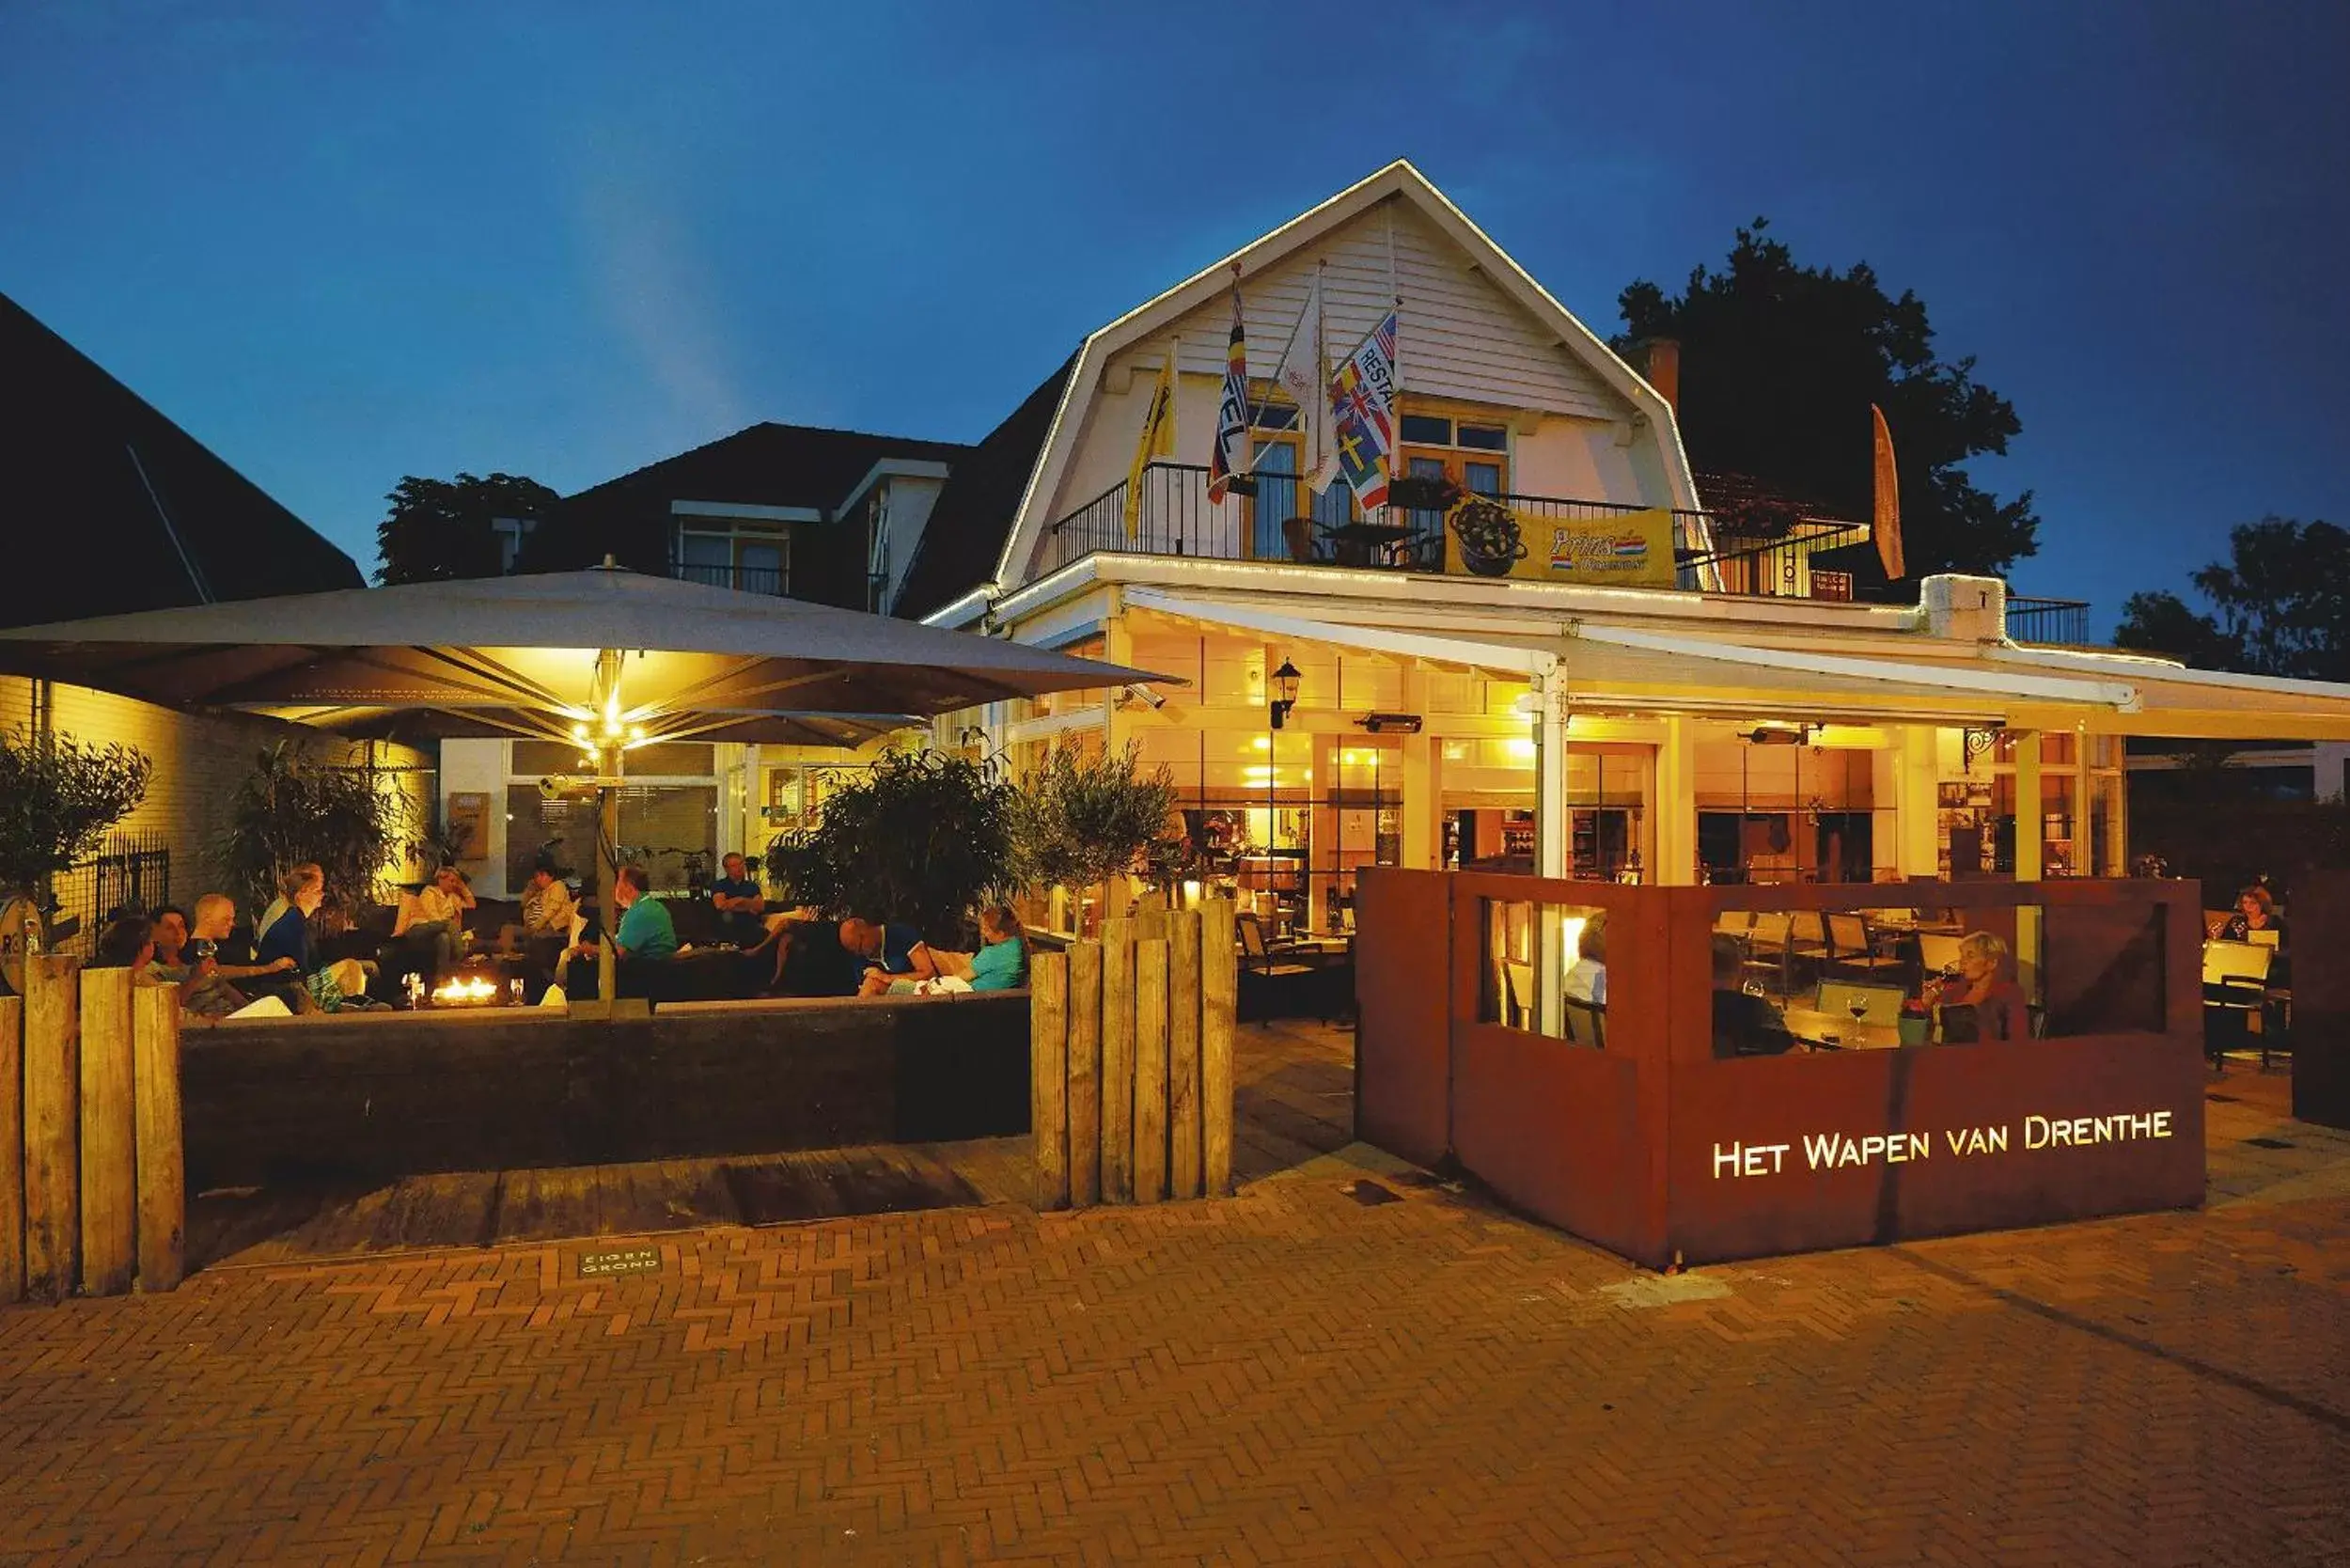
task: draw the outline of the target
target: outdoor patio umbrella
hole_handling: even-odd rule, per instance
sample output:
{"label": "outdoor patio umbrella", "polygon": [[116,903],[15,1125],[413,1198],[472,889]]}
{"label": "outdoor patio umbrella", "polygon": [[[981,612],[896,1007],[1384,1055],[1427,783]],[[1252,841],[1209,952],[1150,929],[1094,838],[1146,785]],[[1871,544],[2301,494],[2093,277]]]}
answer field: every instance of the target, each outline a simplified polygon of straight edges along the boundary
{"label": "outdoor patio umbrella", "polygon": [[[160,610],[0,630],[0,671],[83,685],[172,707],[222,709],[280,716],[359,739],[511,735],[577,745],[602,794],[607,846],[616,835],[617,789],[630,748],[681,739],[852,745],[916,719],[1008,698],[1167,678],[992,638],[799,601],[639,574],[608,565],[585,571],[357,589]],[[603,993],[611,996],[608,942]]]}

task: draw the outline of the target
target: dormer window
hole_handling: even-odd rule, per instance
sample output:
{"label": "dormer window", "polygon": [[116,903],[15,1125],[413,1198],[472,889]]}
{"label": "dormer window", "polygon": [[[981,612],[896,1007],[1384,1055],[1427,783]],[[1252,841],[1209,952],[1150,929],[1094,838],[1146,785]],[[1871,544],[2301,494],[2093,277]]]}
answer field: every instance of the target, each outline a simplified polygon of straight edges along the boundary
{"label": "dormer window", "polygon": [[680,526],[677,574],[681,579],[740,591],[781,596],[790,593],[790,537],[785,525],[757,521],[694,518]]}

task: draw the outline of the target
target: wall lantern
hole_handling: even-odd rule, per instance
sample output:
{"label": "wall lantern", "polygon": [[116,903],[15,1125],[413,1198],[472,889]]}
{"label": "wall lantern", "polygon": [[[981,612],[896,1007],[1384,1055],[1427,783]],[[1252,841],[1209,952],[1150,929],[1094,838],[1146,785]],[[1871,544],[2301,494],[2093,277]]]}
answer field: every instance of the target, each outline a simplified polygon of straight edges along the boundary
{"label": "wall lantern", "polygon": [[1269,725],[1276,729],[1283,728],[1287,716],[1295,704],[1302,678],[1300,673],[1286,657],[1270,680],[1272,698],[1269,706]]}

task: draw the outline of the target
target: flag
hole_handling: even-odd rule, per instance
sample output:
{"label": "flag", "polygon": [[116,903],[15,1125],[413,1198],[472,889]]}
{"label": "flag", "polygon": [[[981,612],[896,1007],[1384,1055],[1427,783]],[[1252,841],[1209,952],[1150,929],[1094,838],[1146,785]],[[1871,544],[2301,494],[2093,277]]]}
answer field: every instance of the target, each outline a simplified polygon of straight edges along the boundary
{"label": "flag", "polygon": [[1901,527],[1898,478],[1889,430],[1880,408],[1872,404],[1873,447],[1872,457],[1873,536],[1885,572],[1889,581],[1898,581],[1906,574]]}
{"label": "flag", "polygon": [[1173,456],[1175,449],[1175,425],[1179,339],[1170,339],[1163,366],[1151,394],[1128,478],[1123,517],[1126,535],[1130,542],[1137,538],[1147,467],[1154,458]]}
{"label": "flag", "polygon": [[1227,363],[1210,462],[1208,494],[1211,504],[1220,504],[1246,461],[1248,431],[1248,394],[1246,352],[1241,291],[1236,275],[1232,291],[1232,317],[1228,342]]}
{"label": "flag", "polygon": [[1318,268],[1297,322],[1273,378],[1299,411],[1302,481],[1314,495],[1326,491],[1338,473],[1335,457],[1328,432],[1326,388],[1329,381],[1323,338],[1324,296],[1322,273]]}
{"label": "flag", "polygon": [[1393,415],[1393,381],[1399,322],[1392,308],[1341,366],[1329,384],[1328,397],[1332,443],[1340,473],[1366,511],[1386,504],[1394,447]]}

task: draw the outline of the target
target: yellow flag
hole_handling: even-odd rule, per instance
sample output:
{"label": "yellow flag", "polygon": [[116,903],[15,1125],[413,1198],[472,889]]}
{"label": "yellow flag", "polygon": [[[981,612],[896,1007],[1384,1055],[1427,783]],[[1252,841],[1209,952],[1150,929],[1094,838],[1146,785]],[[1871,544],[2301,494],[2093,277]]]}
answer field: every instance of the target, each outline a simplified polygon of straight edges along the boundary
{"label": "yellow flag", "polygon": [[1130,542],[1137,538],[1147,467],[1154,458],[1174,456],[1179,340],[1170,340],[1165,360],[1151,395],[1128,478],[1123,516],[1126,535]]}

